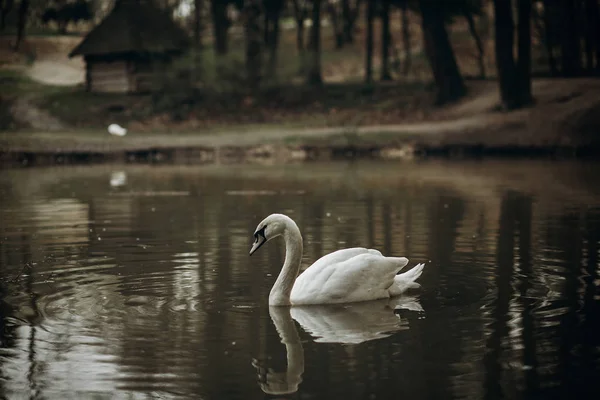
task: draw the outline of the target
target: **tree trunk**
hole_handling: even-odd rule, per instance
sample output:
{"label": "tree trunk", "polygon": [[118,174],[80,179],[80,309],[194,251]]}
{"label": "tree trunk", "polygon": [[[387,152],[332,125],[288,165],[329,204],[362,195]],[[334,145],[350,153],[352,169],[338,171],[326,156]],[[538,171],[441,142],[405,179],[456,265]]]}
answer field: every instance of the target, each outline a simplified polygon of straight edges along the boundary
{"label": "tree trunk", "polygon": [[226,54],[228,50],[227,41],[227,33],[229,26],[229,22],[226,11],[226,3],[221,0],[211,0],[211,10],[213,27],[214,37],[214,44],[216,53],[218,56]]}
{"label": "tree trunk", "polygon": [[375,14],[375,7],[376,5],[375,0],[367,0],[367,13],[365,14],[366,18],[367,29],[366,40],[366,48],[365,71],[365,80],[368,84],[372,82],[373,52],[373,22]]}
{"label": "tree trunk", "polygon": [[196,49],[200,49],[202,45],[202,22],[201,13],[203,5],[203,0],[194,0],[194,42]]}
{"label": "tree trunk", "polygon": [[562,67],[562,72],[565,77],[573,77],[580,74],[581,66],[581,54],[578,25],[577,20],[576,5],[574,0],[562,0],[562,12],[563,30],[561,33],[562,41],[561,45]]}
{"label": "tree trunk", "polygon": [[29,8],[29,0],[21,0],[18,11],[17,28],[17,34],[14,49],[17,52],[24,38]]}
{"label": "tree trunk", "polygon": [[597,0],[586,0],[586,14],[588,22],[590,41],[592,46],[592,50],[595,54],[595,69],[600,71],[600,12],[599,5]]}
{"label": "tree trunk", "polygon": [[403,1],[401,11],[402,28],[403,48],[405,53],[404,68],[403,72],[405,76],[410,72],[412,56],[411,41],[409,25],[408,10],[408,1]]}
{"label": "tree trunk", "polygon": [[514,41],[514,26],[511,1],[501,0],[494,0],[495,18],[495,45],[496,61],[500,88],[501,102],[506,109],[511,109],[519,107],[515,95],[516,89],[516,71],[513,53]]}
{"label": "tree trunk", "polygon": [[293,0],[294,14],[297,26],[296,37],[296,44],[299,56],[300,62],[300,73],[304,74],[306,70],[306,58],[304,42],[304,21],[307,15],[306,10],[302,5],[299,0]]}
{"label": "tree trunk", "polygon": [[202,45],[202,15],[201,13],[203,5],[203,0],[194,0],[194,53],[193,51],[194,59],[194,83],[201,77],[202,73],[201,55]]}
{"label": "tree trunk", "polygon": [[[270,24],[269,13],[269,9],[268,5],[265,4],[265,12],[263,16],[263,30],[262,30],[264,38],[263,37],[264,43],[264,44],[268,49],[269,47],[270,35]],[[266,0],[265,3],[267,3]]]}
{"label": "tree trunk", "polygon": [[585,18],[583,26],[584,51],[585,57],[585,68],[588,73],[594,70],[594,35],[594,28],[590,20],[590,16],[589,11],[587,8],[588,4],[585,4],[586,8],[585,13]]}
{"label": "tree trunk", "polygon": [[0,0],[0,31],[3,31],[6,27],[6,17],[10,12],[11,11],[14,4],[14,0]]}
{"label": "tree trunk", "polygon": [[501,99],[504,109],[514,109],[522,107],[532,102],[531,77],[531,22],[532,4],[531,0],[518,0],[518,60],[515,61],[513,52],[514,42],[514,23],[513,19],[512,2],[504,0],[494,0],[496,45],[496,61],[499,79]]}
{"label": "tree trunk", "polygon": [[390,25],[390,10],[391,0],[382,0],[382,16],[381,14],[382,22],[382,38],[381,42],[382,46],[381,51],[382,56],[381,73],[381,81],[387,81],[392,80],[391,73],[390,74],[389,55],[391,38]]}
{"label": "tree trunk", "polygon": [[481,39],[477,31],[473,15],[468,9],[465,9],[463,13],[468,23],[470,33],[474,39],[478,50],[478,60],[480,75],[480,79],[485,79],[486,75],[485,66],[485,50]]}
{"label": "tree trunk", "polygon": [[551,14],[551,9],[552,5],[550,3],[551,0],[543,0],[544,14],[545,38],[546,48],[550,70],[550,74],[555,77],[559,75],[557,64],[554,53],[555,42],[554,39],[554,27],[552,23]]}
{"label": "tree trunk", "polygon": [[283,6],[283,0],[274,0],[268,4],[265,14],[269,22],[268,25],[268,40],[267,44],[269,52],[269,60],[268,64],[267,75],[271,77],[275,76],[276,72],[278,46],[279,40],[280,27],[279,22],[281,13]]}
{"label": "tree trunk", "polygon": [[519,106],[523,106],[532,103],[531,72],[531,24],[532,0],[518,0],[518,62],[516,68],[517,69],[519,96]]}
{"label": "tree trunk", "polygon": [[342,27],[341,29],[338,13],[336,7],[337,6],[330,1],[327,1],[327,12],[329,13],[335,38],[335,48],[338,49],[342,48],[344,44],[344,33]]}
{"label": "tree trunk", "polygon": [[252,90],[256,90],[260,84],[261,74],[261,49],[262,41],[260,21],[262,0],[246,0],[244,8],[246,43],[246,70],[248,83]]}
{"label": "tree trunk", "polygon": [[432,0],[422,0],[420,4],[422,19],[422,28],[424,36],[425,49],[434,77],[437,88],[437,103],[441,104],[454,101],[458,99],[466,94],[466,88],[456,62],[455,56],[449,40],[444,21],[444,15],[439,12],[439,6]]}
{"label": "tree trunk", "polygon": [[299,54],[300,66],[300,72],[304,74],[306,67],[306,52],[304,46],[304,25],[302,20],[297,22],[297,32],[296,41],[297,49]]}
{"label": "tree trunk", "polygon": [[310,48],[311,60],[307,77],[307,83],[310,85],[321,86],[323,82],[321,71],[321,58],[320,49],[321,45],[320,40],[320,22],[321,4],[322,0],[312,0],[312,25],[310,35]]}
{"label": "tree trunk", "polygon": [[343,31],[344,41],[346,43],[353,43],[353,36],[355,23],[359,12],[361,0],[357,0],[354,9],[351,5],[351,0],[342,0]]}
{"label": "tree trunk", "polygon": [[280,29],[279,12],[275,18],[274,17],[273,24],[272,35],[272,39],[270,43],[270,51],[269,70],[270,76],[276,76],[277,58],[279,41]]}

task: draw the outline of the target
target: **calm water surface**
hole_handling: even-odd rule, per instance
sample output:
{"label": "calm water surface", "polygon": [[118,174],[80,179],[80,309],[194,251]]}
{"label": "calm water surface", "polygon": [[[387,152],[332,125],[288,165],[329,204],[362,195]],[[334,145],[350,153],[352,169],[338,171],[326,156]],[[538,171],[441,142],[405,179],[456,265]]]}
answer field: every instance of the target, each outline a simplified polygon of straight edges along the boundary
{"label": "calm water surface", "polygon": [[[592,164],[526,162],[371,163],[288,166],[179,166],[102,166],[0,171],[0,398],[261,399],[266,397],[314,399],[467,399],[597,397],[600,359],[600,301],[598,256],[600,243],[600,167]],[[268,294],[284,260],[283,242],[273,241],[248,258],[253,230],[261,219],[273,212],[285,212],[298,222],[305,240],[304,266],[326,253],[345,246],[373,246],[386,254],[410,257],[411,265],[426,261],[421,290],[397,301],[296,309],[267,307]]]}

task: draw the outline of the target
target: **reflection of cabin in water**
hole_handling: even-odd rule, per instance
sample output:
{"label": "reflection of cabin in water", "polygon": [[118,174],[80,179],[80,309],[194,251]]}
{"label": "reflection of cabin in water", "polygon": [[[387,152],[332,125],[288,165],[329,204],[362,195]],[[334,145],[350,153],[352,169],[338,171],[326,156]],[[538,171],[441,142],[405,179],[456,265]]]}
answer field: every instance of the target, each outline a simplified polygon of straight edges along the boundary
{"label": "reflection of cabin in water", "polygon": [[72,57],[80,55],[84,57],[86,64],[86,85],[89,92],[110,92],[135,93],[150,91],[155,79],[165,72],[167,67],[174,57],[181,55],[189,45],[189,36],[170,17],[167,13],[153,5],[149,0],[117,0],[116,5],[110,13],[100,24],[90,31],[82,41],[68,56]]}

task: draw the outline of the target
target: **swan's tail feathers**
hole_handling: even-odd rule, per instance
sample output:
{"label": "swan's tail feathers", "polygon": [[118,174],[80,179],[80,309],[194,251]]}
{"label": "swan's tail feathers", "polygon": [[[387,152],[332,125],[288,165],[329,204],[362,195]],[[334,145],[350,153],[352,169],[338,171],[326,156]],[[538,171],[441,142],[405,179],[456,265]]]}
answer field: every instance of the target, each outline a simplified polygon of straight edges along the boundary
{"label": "swan's tail feathers", "polygon": [[405,279],[410,282],[411,287],[417,288],[421,287],[419,286],[421,285],[415,282],[422,274],[425,264],[423,263],[419,263],[413,268],[405,273],[398,275],[397,277],[401,276]]}
{"label": "swan's tail feathers", "polygon": [[390,290],[390,294],[393,296],[399,295],[410,289],[417,289],[422,286],[416,282],[415,282],[421,275],[423,271],[425,264],[423,263],[418,264],[410,270],[404,273],[396,275],[394,279],[394,284]]}

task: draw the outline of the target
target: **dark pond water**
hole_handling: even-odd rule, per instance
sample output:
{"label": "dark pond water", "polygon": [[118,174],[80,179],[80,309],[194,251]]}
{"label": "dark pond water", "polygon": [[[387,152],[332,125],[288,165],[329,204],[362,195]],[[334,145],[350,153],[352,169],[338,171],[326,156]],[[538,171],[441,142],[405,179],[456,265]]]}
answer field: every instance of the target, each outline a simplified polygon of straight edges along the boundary
{"label": "dark pond water", "polygon": [[[597,164],[522,162],[424,162],[415,164],[362,162],[330,165],[185,167],[103,166],[1,171],[0,176],[0,398],[256,399],[268,397],[314,399],[450,399],[591,398],[598,393],[600,354],[600,301],[598,256],[600,248],[600,190]],[[268,294],[284,260],[283,242],[271,242],[251,257],[247,257],[256,223],[272,212],[284,212],[296,220],[305,237],[304,265],[340,247],[368,246],[380,249],[384,254],[410,257],[410,265],[426,261],[421,290],[391,305],[386,302],[297,309],[267,307]]]}

